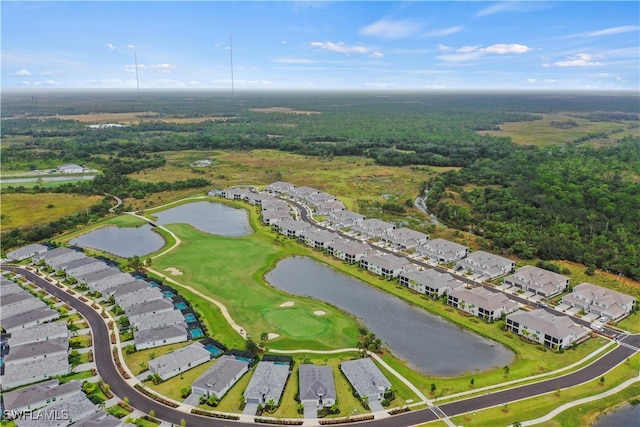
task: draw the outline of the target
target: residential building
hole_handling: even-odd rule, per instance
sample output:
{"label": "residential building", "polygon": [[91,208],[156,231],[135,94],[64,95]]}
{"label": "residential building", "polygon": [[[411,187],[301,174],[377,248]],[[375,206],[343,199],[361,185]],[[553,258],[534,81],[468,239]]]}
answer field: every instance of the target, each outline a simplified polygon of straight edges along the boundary
{"label": "residential building", "polygon": [[[61,401],[53,402],[42,409],[38,410],[34,413],[28,414],[15,420],[17,427],[65,427],[93,414],[98,410],[96,406],[83,393],[71,396]],[[51,414],[64,414],[64,416],[51,416]]]}
{"label": "residential building", "polygon": [[163,298],[150,301],[148,301],[128,307],[126,314],[131,324],[135,324],[142,318],[149,315],[159,313],[164,313],[175,310],[173,302],[167,298]]}
{"label": "residential building", "polygon": [[334,228],[339,229],[349,228],[355,226],[367,218],[363,215],[349,210],[342,210],[340,211],[333,211],[328,214],[328,220]]}
{"label": "residential building", "polygon": [[[76,260],[85,259],[89,258],[82,252],[73,250],[71,251],[52,258],[45,261],[48,265],[57,270],[64,269],[65,266],[71,262]],[[46,255],[47,253],[43,254]]]}
{"label": "residential building", "polygon": [[360,266],[364,269],[388,279],[395,278],[403,272],[415,269],[415,265],[411,263],[405,258],[385,253],[376,252],[363,256],[360,260]]}
{"label": "residential building", "polygon": [[375,218],[371,218],[369,219],[365,219],[361,221],[354,226],[354,231],[359,232],[363,235],[370,238],[381,238],[385,235],[389,234],[395,229],[395,225]]}
{"label": "residential building", "polygon": [[296,187],[291,190],[290,195],[291,196],[301,201],[305,201],[311,195],[320,193],[320,191],[316,189],[310,187],[304,186],[300,187]]}
{"label": "residential building", "polygon": [[260,206],[265,201],[273,199],[272,195],[262,193],[248,192],[245,197],[246,201],[251,204]]}
{"label": "residential building", "polygon": [[134,337],[135,349],[140,350],[186,341],[188,340],[188,335],[186,325],[182,324],[174,324],[135,332]]}
{"label": "residential building", "polygon": [[32,256],[32,263],[36,263],[43,259],[46,264],[50,260],[55,258],[61,256],[71,253],[77,253],[79,252],[69,248],[63,247],[58,247],[48,251],[37,254]]}
{"label": "residential building", "polygon": [[41,383],[9,392],[3,394],[3,409],[6,411],[12,411],[16,413],[23,411],[33,410],[41,408],[53,402],[67,398],[78,394],[82,394],[82,385],[81,381],[76,380],[61,384],[58,379],[52,379]]}
{"label": "residential building", "polygon": [[229,390],[249,369],[249,361],[228,355],[221,355],[215,363],[206,370],[192,385],[192,390],[195,395],[215,396],[221,399]]}
{"label": "residential building", "polygon": [[295,185],[287,182],[279,181],[272,183],[265,187],[265,191],[270,193],[283,194],[290,194],[296,187]]}
{"label": "residential building", "polygon": [[245,402],[265,405],[271,400],[276,407],[278,405],[289,375],[291,367],[290,363],[279,361],[265,361],[263,357],[263,361],[258,362],[257,366],[249,383],[244,393]]}
{"label": "residential building", "polygon": [[278,232],[279,233],[286,236],[290,238],[298,238],[301,232],[312,227],[312,226],[307,223],[303,221],[296,220],[289,218],[284,218],[275,224],[275,227]]}
{"label": "residential building", "polygon": [[463,259],[468,255],[469,249],[468,247],[443,239],[440,238],[429,241],[420,246],[416,247],[416,252],[425,257],[436,260],[442,263],[447,263],[457,261]]}
{"label": "residential building", "polygon": [[301,231],[299,237],[299,241],[303,243],[316,249],[326,249],[327,245],[334,242],[339,236],[337,233],[331,232],[325,230],[321,230],[313,227]]}
{"label": "residential building", "polygon": [[6,258],[10,261],[18,261],[33,257],[33,256],[41,254],[49,250],[47,246],[40,244],[31,244],[10,252],[8,252]]}
{"label": "residential building", "polygon": [[509,259],[483,251],[478,251],[470,253],[466,258],[459,261],[456,265],[456,271],[470,271],[475,274],[487,279],[493,279],[511,272],[515,266],[515,262]]}
{"label": "residential building", "polygon": [[364,358],[341,362],[339,366],[341,370],[353,388],[360,397],[367,397],[369,402],[382,400],[386,392],[391,388],[391,384],[375,364],[370,358]]}
{"label": "residential building", "polygon": [[349,240],[341,238],[337,238],[335,241],[326,245],[327,253],[351,264],[359,263],[362,258],[374,250],[367,244],[356,241]]}
{"label": "residential building", "polygon": [[117,304],[126,311],[128,307],[137,304],[144,302],[162,298],[164,297],[163,293],[156,288],[149,287],[145,287],[134,292],[127,293],[123,295],[114,295]]}
{"label": "residential building", "polygon": [[336,402],[336,392],[332,369],[330,366],[318,366],[310,364],[301,364],[299,368],[299,394],[300,400],[303,405],[307,403],[313,403],[317,408],[333,406]]}
{"label": "residential building", "polygon": [[321,215],[327,215],[331,213],[331,212],[342,211],[346,209],[345,205],[341,202],[337,200],[333,200],[335,201],[330,201],[319,203],[314,208],[316,214]]}
{"label": "residential building", "polygon": [[244,200],[247,195],[248,195],[249,191],[249,190],[245,188],[241,188],[234,187],[230,188],[223,189],[221,193],[222,197],[233,200]]}
{"label": "residential building", "polygon": [[273,197],[267,200],[266,200],[261,203],[261,209],[263,212],[269,210],[284,210],[288,212],[290,211],[290,206],[284,201]]}
{"label": "residential building", "polygon": [[201,343],[197,342],[159,357],[148,362],[149,370],[153,373],[159,375],[162,380],[166,380],[186,371],[194,367],[198,366],[211,360],[212,354],[203,347]]}
{"label": "residential building", "polygon": [[9,351],[3,358],[3,363],[5,370],[12,369],[21,369],[18,367],[27,362],[34,361],[41,359],[50,358],[58,355],[62,355],[66,356],[68,351],[69,346],[68,339],[64,338],[56,338],[56,339],[40,341],[19,345],[10,346]]}
{"label": "residential building", "polygon": [[115,299],[116,296],[121,297],[125,295],[145,289],[152,288],[149,282],[142,280],[132,280],[132,276],[129,276],[130,281],[123,283],[117,283],[115,282],[120,281],[119,276],[112,276],[114,280],[101,282],[102,286],[99,288],[104,297],[114,296]]}
{"label": "residential building", "polygon": [[507,329],[552,349],[563,349],[586,337],[589,333],[588,329],[581,326],[574,322],[567,316],[562,315],[556,316],[542,309],[538,309],[530,311],[519,311],[507,315],[506,320]]}
{"label": "residential building", "polygon": [[270,210],[262,211],[262,220],[265,225],[275,226],[281,221],[287,219],[291,219],[291,214],[289,209],[284,210],[282,209],[278,209],[276,210]]}
{"label": "residential building", "polygon": [[[134,326],[138,331],[141,331],[158,327],[185,323],[185,319],[180,310],[175,309],[173,310],[164,312],[149,314],[145,316],[136,316],[133,321],[129,319],[132,326]],[[124,313],[128,313],[127,308]]]}
{"label": "residential building", "polygon": [[53,340],[62,338],[67,339],[69,338],[69,331],[67,325],[61,321],[53,322],[45,323],[27,328],[15,330],[8,339],[8,344],[11,346],[17,346],[42,341]]}
{"label": "residential building", "polygon": [[1,390],[8,390],[22,385],[34,383],[55,377],[59,375],[64,375],[70,372],[70,367],[68,361],[68,355],[64,353],[45,358],[40,358],[22,363],[14,366],[5,366],[4,373],[0,378]]}
{"label": "residential building", "polygon": [[432,298],[441,297],[445,294],[457,289],[462,289],[465,285],[461,281],[454,279],[449,273],[441,273],[432,269],[426,270],[411,270],[403,272],[399,275],[400,284],[409,288],[421,294],[424,294]]}
{"label": "residential building", "polygon": [[631,313],[636,302],[635,298],[623,293],[598,286],[590,283],[584,282],[574,287],[571,294],[563,297],[562,302],[571,306],[583,310],[588,313],[594,313],[600,316],[605,316],[615,320],[623,317]]}
{"label": "residential building", "polygon": [[22,312],[10,317],[4,317],[4,309],[0,315],[0,324],[6,333],[12,333],[20,329],[28,328],[58,319],[60,315],[57,310],[47,307],[31,309],[30,311]]}
{"label": "residential building", "polygon": [[83,166],[75,164],[64,164],[57,167],[57,172],[64,173],[82,173],[85,171],[84,170]]}
{"label": "residential building", "polygon": [[448,293],[447,303],[454,307],[469,313],[488,322],[499,319],[504,314],[508,314],[518,310],[519,306],[517,302],[510,300],[507,296],[500,292],[493,292],[481,287],[477,287],[470,289],[464,288],[453,290]]}
{"label": "residential building", "polygon": [[547,298],[561,293],[566,289],[569,284],[569,278],[565,276],[540,268],[533,266],[524,266],[517,269],[513,275],[505,277],[504,282],[505,285],[514,286],[521,289],[532,292],[537,295],[543,296]]}
{"label": "residential building", "polygon": [[429,238],[427,234],[404,227],[392,230],[389,234],[383,236],[382,240],[391,244],[400,249],[411,249],[424,244],[428,242]]}
{"label": "residential building", "polygon": [[110,267],[106,264],[93,258],[89,258],[85,260],[77,260],[70,263],[61,268],[70,276],[75,277],[79,275],[87,274],[99,271],[110,269]]}
{"label": "residential building", "polygon": [[[3,298],[1,301],[1,314],[2,318],[7,318],[33,310],[47,307],[46,303],[36,297],[30,295],[26,298],[23,298],[24,294],[15,294],[11,297]],[[14,301],[11,303],[7,302]]]}
{"label": "residential building", "polygon": [[121,420],[112,415],[107,413],[103,410],[100,410],[83,418],[77,421],[72,425],[75,427],[116,427],[127,426],[124,422],[126,420]]}

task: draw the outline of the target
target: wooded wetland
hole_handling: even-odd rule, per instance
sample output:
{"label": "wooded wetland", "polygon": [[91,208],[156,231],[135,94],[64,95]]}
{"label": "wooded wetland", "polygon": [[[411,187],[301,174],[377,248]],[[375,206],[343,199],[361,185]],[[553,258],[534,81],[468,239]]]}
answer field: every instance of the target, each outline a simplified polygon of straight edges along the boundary
{"label": "wooded wetland", "polygon": [[[640,101],[636,93],[605,93],[297,92],[222,93],[186,91],[142,92],[139,104],[135,92],[41,92],[9,91],[2,96],[2,175],[55,168],[68,162],[102,172],[93,180],[47,185],[3,185],[2,250],[45,239],[108,216],[114,195],[126,201],[120,210],[139,209],[193,193],[237,185],[265,185],[278,180],[316,187],[340,197],[352,209],[466,244],[522,260],[570,261],[584,265],[588,275],[598,268],[636,281],[640,279]],[[48,220],[11,226],[14,205],[31,203],[31,209],[48,212]],[[95,204],[65,210],[55,198],[100,196]],[[429,213],[436,215],[438,224],[414,207],[414,199],[425,195]],[[87,124],[116,123],[125,127],[87,128]],[[201,167],[194,162],[205,159],[212,163]],[[561,268],[549,261],[545,268]]]}

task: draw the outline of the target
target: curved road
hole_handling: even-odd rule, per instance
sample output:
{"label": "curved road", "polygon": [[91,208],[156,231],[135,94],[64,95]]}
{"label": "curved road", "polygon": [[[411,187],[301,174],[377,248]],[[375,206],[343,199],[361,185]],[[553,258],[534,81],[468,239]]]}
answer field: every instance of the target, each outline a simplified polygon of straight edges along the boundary
{"label": "curved road", "polygon": [[[76,309],[89,323],[93,332],[94,358],[99,374],[110,386],[112,392],[121,399],[128,398],[130,405],[144,413],[154,410],[157,418],[178,425],[183,418],[189,426],[214,426],[219,427],[232,425],[254,426],[256,425],[200,416],[176,410],[151,399],[140,393],[122,378],[113,363],[108,329],[100,314],[88,305],[71,296],[61,289],[43,279],[32,272],[22,268],[17,268],[23,276]],[[623,344],[585,368],[564,376],[536,383],[444,404],[438,406],[441,411],[449,417],[498,405],[563,388],[574,386],[599,377],[634,354],[640,346],[640,334],[627,336],[622,340]],[[438,419],[433,409],[423,409],[383,419],[367,422],[368,425],[379,427],[396,427],[400,425],[414,425]],[[5,270],[12,271],[14,266],[2,266]]]}

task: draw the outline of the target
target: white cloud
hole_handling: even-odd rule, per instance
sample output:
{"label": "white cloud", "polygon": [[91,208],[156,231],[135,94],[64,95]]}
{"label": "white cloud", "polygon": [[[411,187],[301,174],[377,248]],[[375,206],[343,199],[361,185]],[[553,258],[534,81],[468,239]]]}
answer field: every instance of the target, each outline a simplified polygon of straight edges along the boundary
{"label": "white cloud", "polygon": [[476,13],[476,17],[484,17],[505,12],[529,12],[548,8],[552,6],[546,2],[534,2],[528,1],[524,2],[518,1],[506,1],[504,2],[496,3],[483,9]]}
{"label": "white cloud", "polygon": [[376,58],[379,58],[384,57],[384,54],[378,51],[376,51],[374,52],[369,56]]}
{"label": "white cloud", "polygon": [[593,56],[589,54],[583,53],[579,53],[571,57],[567,60],[554,62],[553,65],[559,67],[583,67],[598,66],[603,64],[599,62],[593,61]]}
{"label": "white cloud", "polygon": [[519,44],[496,44],[480,50],[483,52],[488,53],[505,54],[509,53],[520,54],[528,52],[531,48],[527,46]]}
{"label": "white cloud", "polygon": [[537,83],[537,79],[533,78],[527,78],[526,81],[531,84],[535,84]]}
{"label": "white cloud", "polygon": [[17,77],[24,77],[31,76],[32,73],[25,69],[22,69],[13,74],[13,75]]}
{"label": "white cloud", "polygon": [[382,19],[363,27],[359,30],[359,34],[369,36],[379,37],[385,39],[398,39],[407,37],[416,34],[420,29],[420,25],[417,23],[409,19],[397,21]]}
{"label": "white cloud", "polygon": [[558,82],[556,79],[544,79],[545,83],[554,84]]}
{"label": "white cloud", "polygon": [[443,51],[451,51],[452,49],[451,47],[441,44],[439,44],[436,46],[438,50]]}
{"label": "white cloud", "polygon": [[350,54],[367,54],[371,51],[366,47],[362,46],[350,46],[343,43],[342,42],[336,43],[329,41],[325,42],[311,42],[311,46],[324,50],[341,53]]}
{"label": "white cloud", "polygon": [[26,80],[23,80],[21,83],[24,85],[30,85],[30,82]]}
{"label": "white cloud", "polygon": [[131,49],[135,49],[136,48],[135,45],[131,44],[128,44],[127,47]]}
{"label": "white cloud", "polygon": [[497,3],[483,9],[477,12],[476,16],[483,17],[492,15],[498,13],[511,11],[516,10],[517,6],[514,3],[505,2],[501,3]]}
{"label": "white cloud", "polygon": [[111,43],[107,43],[105,46],[110,50],[112,51],[115,50],[115,46],[112,44]]}
{"label": "white cloud", "polygon": [[202,84],[200,82],[195,80],[190,80],[192,81],[188,81],[187,84],[188,85],[192,87],[198,87]]}
{"label": "white cloud", "polygon": [[44,71],[40,73],[40,76],[50,76],[55,75],[55,72],[53,71]]}
{"label": "white cloud", "polygon": [[[136,71],[136,65],[134,64],[128,64],[124,66],[124,71],[126,72],[135,73]],[[138,69],[143,69],[147,68],[145,64],[138,64]]]}
{"label": "white cloud", "polygon": [[636,26],[618,26],[592,32],[587,34],[588,35],[593,37],[623,33],[628,32],[637,32],[640,28],[640,27]]}
{"label": "white cloud", "polygon": [[446,36],[460,32],[463,28],[463,26],[456,26],[448,28],[433,30],[429,31],[424,34],[427,37],[439,37]]}
{"label": "white cloud", "polygon": [[502,55],[507,54],[522,54],[531,50],[531,48],[527,46],[519,44],[495,44],[487,47],[473,46],[464,46],[454,50],[457,53],[440,55],[437,58],[444,61],[451,62],[461,62],[473,60],[485,55],[492,54]]}
{"label": "white cloud", "polygon": [[43,86],[57,86],[61,85],[61,83],[57,81],[53,80],[47,80],[43,81],[38,81],[34,82],[34,85]]}
{"label": "white cloud", "polygon": [[172,70],[176,68],[177,67],[173,64],[163,63],[165,64],[154,64],[148,65],[148,68],[152,69],[160,73],[167,74],[171,72]]}

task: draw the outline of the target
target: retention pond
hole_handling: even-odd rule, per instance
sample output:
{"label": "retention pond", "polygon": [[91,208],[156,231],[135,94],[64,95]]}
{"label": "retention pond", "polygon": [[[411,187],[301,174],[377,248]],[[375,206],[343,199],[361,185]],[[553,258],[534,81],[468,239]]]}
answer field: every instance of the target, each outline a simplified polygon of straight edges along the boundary
{"label": "retention pond", "polygon": [[249,235],[253,233],[252,229],[249,222],[248,213],[243,209],[233,208],[219,203],[207,202],[203,201],[201,202],[189,203],[152,214],[156,217],[159,224],[164,225],[178,223],[183,223],[188,224],[206,233],[231,237],[236,237]]}
{"label": "retention pond", "polygon": [[395,356],[405,360],[414,368],[426,374],[441,376],[454,376],[469,372],[481,371],[509,364],[513,360],[514,354],[501,345],[465,330],[439,317],[417,308],[398,298],[370,286],[359,280],[338,272],[327,266],[308,258],[295,257],[282,260],[266,277],[267,281],[275,287],[295,295],[305,296],[331,303],[357,317],[388,346]]}
{"label": "retention pond", "polygon": [[139,227],[127,227],[121,228],[114,226],[103,227],[82,235],[69,241],[71,244],[100,250],[114,254],[114,255],[127,258],[135,255],[144,256],[156,251],[164,246],[165,240],[158,234],[153,231],[151,225],[147,224]]}

